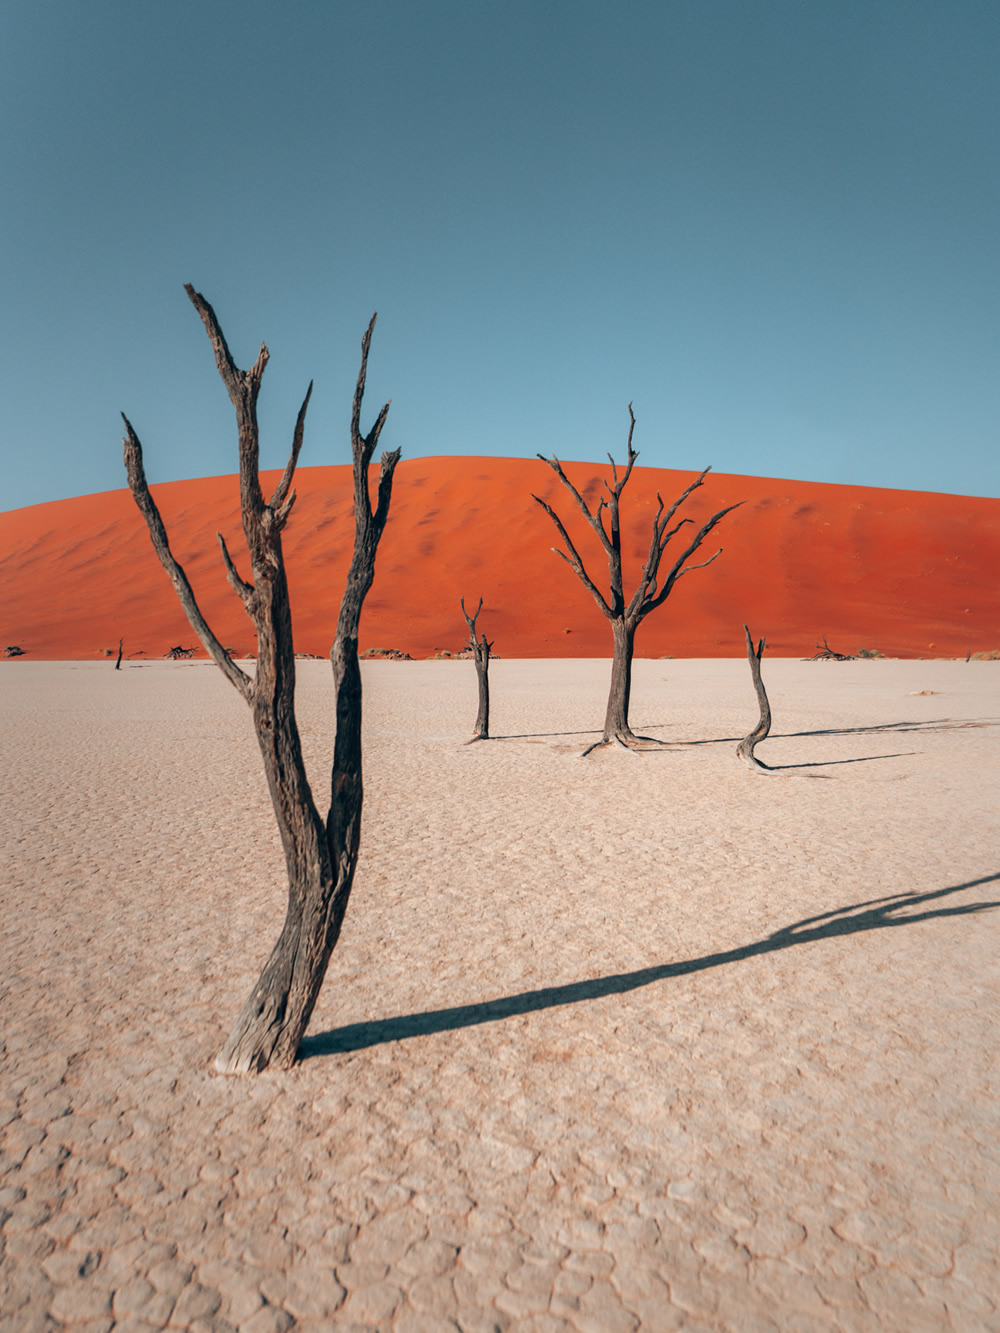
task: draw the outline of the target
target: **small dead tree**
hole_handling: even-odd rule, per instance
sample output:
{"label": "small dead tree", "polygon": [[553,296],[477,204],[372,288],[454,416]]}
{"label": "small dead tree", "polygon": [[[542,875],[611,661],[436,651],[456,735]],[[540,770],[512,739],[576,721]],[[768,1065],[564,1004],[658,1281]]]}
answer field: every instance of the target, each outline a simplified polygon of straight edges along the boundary
{"label": "small dead tree", "polygon": [[115,670],[120,670],[123,654],[123,638],[120,637],[118,648],[117,658],[115,666]]}
{"label": "small dead tree", "polygon": [[481,596],[476,612],[470,617],[466,610],[463,596],[461,606],[469,631],[469,645],[476,668],[478,684],[478,709],[474,735],[468,743],[489,739],[489,689],[488,674],[490,655],[493,643],[488,642],[484,632],[480,642],[477,638],[476,623],[482,608]]}
{"label": "small dead tree", "polygon": [[312,389],[311,382],[298,414],[288,465],[268,502],[260,489],[257,399],[269,353],[263,343],[254,366],[247,372],[236,367],[212,307],[189,285],[185,286],[212,342],[217,366],[236,411],[239,435],[241,518],[250,558],[251,582],[240,576],[221,533],[217,536],[228,578],[254,624],[258,639],[257,667],[252,678],[237,666],[203,618],[183,569],[172,554],[164,526],[145,479],[140,442],[127,418],[124,454],[130,489],[147,523],[153,545],[204,648],[250,706],[285,855],[289,885],[287,915],[279,938],[215,1063],[221,1073],[259,1072],[270,1065],[286,1070],[294,1063],[344,919],[358,855],[363,797],[361,736],[362,692],[356,637],[362,605],[372,582],[377,548],[387,519],[398,450],[382,454],[375,508],[369,494],[368,469],[390,406],[386,403],[366,437],[360,434],[360,418],[374,315],[364,336],[351,420],[356,538],[331,653],[336,694],[336,730],[330,807],[325,822],[318,812],[305,771],[294,708],[295,664],[288,591],[280,539],[296,497],[291,488]]}
{"label": "small dead tree", "polygon": [[737,755],[754,771],[771,773],[772,769],[754,757],[754,747],[768,736],[771,725],[771,715],[769,701],[762,680],[760,663],[765,647],[765,639],[761,637],[755,650],[749,628],[744,625],[747,654],[760,711],[759,721],[751,733],[741,741],[737,748]]}
{"label": "small dead tree", "polygon": [[809,661],[827,661],[831,660],[842,661],[855,660],[854,655],[837,652],[829,647],[826,636],[824,636],[822,645],[816,644],[817,652],[810,657],[802,660]]}
{"label": "small dead tree", "polygon": [[[659,492],[648,554],[632,597],[626,603],[623,585],[620,521],[620,497],[630,477],[638,454],[632,447],[635,418],[630,404],[626,467],[621,477],[610,453],[613,485],[603,482],[606,493],[593,513],[584,498],[565,474],[557,457],[537,456],[551,468],[575,500],[581,512],[598,537],[608,559],[611,597],[605,598],[590,577],[562,521],[549,504],[536,495],[531,496],[552,519],[566,549],[551,548],[570,565],[611,624],[614,644],[611,683],[602,738],[583,753],[611,743],[632,749],[640,738],[633,733],[628,722],[635,631],[648,614],[662,605],[682,575],[712,563],[721,552],[721,548],[707,560],[691,566],[687,562],[722,518],[740,504],[731,505],[715,513],[696,533],[661,580],[660,567],[668,543],[691,519],[683,518],[674,527],[669,526],[678,508],[704,481],[708,466],[666,510]],[[610,532],[605,525],[602,512],[607,508],[610,519]]]}

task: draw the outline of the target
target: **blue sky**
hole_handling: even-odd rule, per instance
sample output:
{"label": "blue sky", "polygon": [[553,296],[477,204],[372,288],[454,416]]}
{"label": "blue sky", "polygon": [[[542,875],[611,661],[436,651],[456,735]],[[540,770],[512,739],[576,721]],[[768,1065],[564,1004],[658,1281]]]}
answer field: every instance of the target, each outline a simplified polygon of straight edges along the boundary
{"label": "blue sky", "polygon": [[363,329],[378,309],[367,402],[394,401],[383,443],[415,455],[474,454],[597,460],[624,448],[628,401],[634,402],[642,464],[983,495],[1000,495],[1000,79],[1000,4],[962,0],[698,0],[595,4],[584,0],[387,0],[260,3],[256,0],[6,0],[0,11],[0,247],[6,272],[0,325],[2,509],[123,486],[118,411],[126,410],[144,444],[151,481],[234,472],[236,428],[208,343],[181,284],[190,280],[214,304],[239,364],[250,365],[262,339],[272,352],[261,400],[264,466],[282,466],[306,382],[316,379],[302,464],[347,462],[350,401]]}

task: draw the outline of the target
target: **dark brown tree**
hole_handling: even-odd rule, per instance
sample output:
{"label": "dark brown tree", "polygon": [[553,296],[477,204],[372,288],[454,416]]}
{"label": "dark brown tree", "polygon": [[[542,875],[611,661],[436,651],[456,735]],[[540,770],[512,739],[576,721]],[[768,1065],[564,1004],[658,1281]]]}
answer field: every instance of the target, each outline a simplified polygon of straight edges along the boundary
{"label": "dark brown tree", "polygon": [[[667,599],[680,576],[714,562],[721,550],[697,565],[687,563],[708,535],[724,516],[740,505],[731,505],[715,513],[696,533],[661,579],[660,568],[667,545],[690,519],[681,519],[674,527],[669,526],[680,505],[704,482],[708,466],[666,510],[658,492],[658,508],[654,519],[648,554],[632,597],[626,602],[623,585],[620,520],[620,499],[638,456],[632,445],[635,420],[630,403],[626,467],[621,477],[610,453],[613,485],[603,482],[607,497],[602,496],[595,512],[565,474],[558,459],[538,455],[558,476],[595,532],[609,561],[610,596],[606,599],[587,572],[581,558],[559,516],[541,497],[532,496],[554,522],[566,550],[552,549],[571,566],[611,625],[614,638],[612,676],[602,738],[584,752],[585,756],[598,747],[613,743],[633,749],[637,741],[654,739],[635,736],[628,723],[634,636],[641,621]],[[603,518],[603,510],[608,509],[610,532]]]}
{"label": "dark brown tree", "polygon": [[358,855],[363,797],[361,736],[362,692],[356,639],[362,605],[372,582],[377,548],[387,517],[398,450],[382,454],[375,507],[369,493],[369,466],[389,409],[386,403],[367,436],[361,436],[360,419],[374,315],[363,340],[351,422],[354,483],[355,543],[331,652],[336,694],[336,730],[330,807],[325,822],[318,812],[305,772],[294,708],[295,665],[290,608],[280,537],[296,498],[291,486],[300,450],[312,383],[299,410],[288,465],[268,502],[260,489],[257,402],[261,380],[269,355],[263,343],[253,368],[244,372],[235,365],[211,305],[189,285],[185,288],[211,339],[217,366],[236,411],[239,433],[241,517],[250,559],[251,581],[240,576],[221,533],[218,538],[229,581],[255,625],[259,652],[253,678],[236,665],[202,616],[184,571],[171,552],[167,534],[145,480],[140,443],[127,419],[124,451],[130,489],[147,523],[155,549],[204,648],[251,708],[272,802],[285,853],[289,887],[287,914],[281,934],[215,1063],[218,1071],[231,1074],[290,1067],[295,1060],[344,919]]}
{"label": "dark brown tree", "polygon": [[115,670],[120,670],[123,654],[123,638],[120,637],[116,662],[115,666]]}
{"label": "dark brown tree", "polygon": [[463,596],[461,606],[469,631],[469,645],[476,668],[478,683],[478,709],[474,734],[469,743],[489,739],[489,689],[488,674],[490,655],[493,643],[488,642],[483,632],[481,640],[477,640],[476,623],[482,608],[482,597],[476,611],[471,618],[465,609]]}
{"label": "dark brown tree", "polygon": [[754,752],[755,746],[768,736],[771,725],[771,715],[769,701],[762,680],[760,664],[765,647],[765,639],[761,637],[755,650],[749,628],[744,625],[747,654],[760,711],[760,718],[754,730],[739,743],[736,754],[754,771],[770,773],[774,771],[755,757]]}
{"label": "dark brown tree", "polygon": [[816,644],[817,652],[809,658],[803,660],[810,661],[831,660],[842,661],[855,660],[853,655],[837,652],[829,647],[826,636],[824,636],[823,645]]}

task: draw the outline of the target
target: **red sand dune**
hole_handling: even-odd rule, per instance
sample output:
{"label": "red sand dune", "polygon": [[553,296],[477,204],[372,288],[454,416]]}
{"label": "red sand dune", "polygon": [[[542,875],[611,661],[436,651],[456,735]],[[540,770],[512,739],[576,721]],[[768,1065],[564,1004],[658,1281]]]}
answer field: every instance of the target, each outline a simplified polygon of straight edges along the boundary
{"label": "red sand dune", "polygon": [[[635,641],[638,656],[735,656],[743,651],[742,624],[765,636],[774,655],[809,655],[823,635],[839,651],[873,648],[890,657],[954,656],[1000,648],[1000,500],[711,474],[682,511],[696,522],[735,500],[745,502],[711,534],[702,553],[725,548],[713,565],[682,578],[667,603],[644,622]],[[530,498],[533,490],[558,508],[599,587],[604,584],[607,566],[595,538],[552,473],[540,461],[468,457],[403,460],[396,474],[391,513],[362,620],[360,646],[398,648],[417,658],[460,647],[466,633],[458,601],[485,599],[481,623],[501,657],[610,656],[610,628],[568,566],[550,551],[558,539],[550,520]],[[127,489],[0,513],[0,646],[20,644],[30,660],[101,657],[124,637],[126,654],[161,657],[171,645],[197,646]],[[353,537],[350,468],[339,466],[299,469],[297,503],[284,538],[298,652],[327,655]],[[215,533],[222,530],[245,577],[249,574],[240,528],[237,478],[228,476],[158,485],[153,490],[178,556],[219,639],[241,655],[255,651],[252,627],[226,581]],[[637,467],[624,495],[622,528],[629,581],[646,554],[656,491],[672,500],[692,478],[691,473]],[[604,468],[570,463],[565,470],[590,500],[597,496]],[[265,494],[276,484],[279,473],[265,473]]]}

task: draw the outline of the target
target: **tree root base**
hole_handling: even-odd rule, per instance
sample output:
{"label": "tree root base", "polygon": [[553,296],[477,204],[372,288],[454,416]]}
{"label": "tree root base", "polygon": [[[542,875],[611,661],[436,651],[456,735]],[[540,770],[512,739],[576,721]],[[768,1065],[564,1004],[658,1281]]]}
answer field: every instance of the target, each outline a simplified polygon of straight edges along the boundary
{"label": "tree root base", "polygon": [[638,757],[642,753],[641,744],[646,743],[658,746],[667,747],[669,743],[655,738],[644,736],[638,736],[630,732],[626,735],[617,733],[609,736],[605,735],[588,747],[581,753],[580,757],[585,758],[597,749],[614,746],[631,755]]}
{"label": "tree root base", "polygon": [[745,750],[741,745],[736,752],[738,757],[751,771],[773,776],[780,775],[780,771],[769,766],[755,757],[751,750]]}

